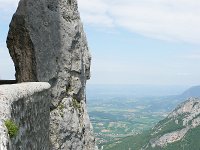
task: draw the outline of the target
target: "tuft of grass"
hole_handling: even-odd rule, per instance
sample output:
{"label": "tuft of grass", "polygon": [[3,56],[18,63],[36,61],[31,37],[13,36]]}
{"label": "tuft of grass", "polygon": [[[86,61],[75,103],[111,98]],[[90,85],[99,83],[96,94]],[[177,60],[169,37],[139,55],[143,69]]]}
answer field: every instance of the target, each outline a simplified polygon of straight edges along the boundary
{"label": "tuft of grass", "polygon": [[18,133],[19,129],[19,127],[11,120],[6,120],[5,123],[5,125],[8,131],[8,135],[9,133],[10,138],[16,137]]}

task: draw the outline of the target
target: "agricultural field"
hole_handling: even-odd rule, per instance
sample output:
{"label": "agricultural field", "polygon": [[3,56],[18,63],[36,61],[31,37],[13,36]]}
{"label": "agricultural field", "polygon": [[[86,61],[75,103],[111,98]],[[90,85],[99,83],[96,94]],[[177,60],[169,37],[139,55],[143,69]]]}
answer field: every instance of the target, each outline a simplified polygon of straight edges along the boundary
{"label": "agricultural field", "polygon": [[99,146],[100,150],[102,146],[110,142],[117,141],[120,139],[134,135],[137,135],[155,126],[155,124],[166,117],[170,111],[171,111],[179,104],[182,99],[177,96],[162,96],[158,95],[154,96],[149,96],[144,94],[144,96],[140,95],[141,96],[134,95],[130,92],[131,93],[116,92],[105,90],[107,93],[101,89],[95,90],[93,88],[88,95],[87,100],[89,114],[94,130],[98,146]]}
{"label": "agricultural field", "polygon": [[[120,98],[116,98],[112,97],[114,98],[110,98],[110,102],[108,102],[105,104],[98,103],[98,104],[88,102],[89,113],[91,121],[93,125],[94,130],[97,141],[97,143],[100,147],[106,143],[117,140],[128,136],[140,134],[142,132],[151,128],[158,122],[167,116],[168,112],[173,108],[170,104],[166,106],[160,102],[164,99],[162,98],[155,98],[149,97],[149,101],[148,98],[140,98],[136,99],[126,98],[118,97]],[[161,106],[163,107],[158,107],[158,109],[156,105]]]}

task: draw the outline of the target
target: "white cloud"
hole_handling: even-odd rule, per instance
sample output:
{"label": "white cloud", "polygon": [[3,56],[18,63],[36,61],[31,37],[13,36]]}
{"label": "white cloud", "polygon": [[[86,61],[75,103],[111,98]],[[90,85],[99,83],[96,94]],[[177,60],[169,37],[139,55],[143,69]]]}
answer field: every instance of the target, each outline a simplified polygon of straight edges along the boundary
{"label": "white cloud", "polygon": [[176,74],[178,76],[191,76],[193,74],[191,73],[185,72],[181,72]]}
{"label": "white cloud", "polygon": [[14,65],[13,61],[12,61],[7,48],[5,48],[4,44],[1,44],[0,42],[0,57],[1,55],[0,63],[1,61],[0,66],[0,79],[15,79],[15,72]]}
{"label": "white cloud", "polygon": [[165,40],[175,41],[179,41],[193,43],[200,43],[200,8],[200,1],[196,0],[79,0],[79,6],[81,13],[84,22],[90,25],[101,25],[105,27],[110,26],[122,27],[132,32],[140,34],[148,37]]}
{"label": "white cloud", "polygon": [[10,22],[12,16],[16,10],[19,0],[0,0],[0,19],[2,22],[6,22],[6,23]]}
{"label": "white cloud", "polygon": [[183,59],[187,59],[191,61],[192,60],[200,60],[200,53],[198,52],[194,53],[191,53],[187,55],[182,56]]}
{"label": "white cloud", "polygon": [[81,14],[85,23],[93,25],[98,26],[112,27],[113,25],[113,19],[107,14],[109,9],[109,5],[108,5],[101,0],[79,0],[79,6]]}
{"label": "white cloud", "polygon": [[101,26],[106,27],[113,27],[113,22],[110,18],[105,15],[99,14],[92,15],[89,13],[85,13],[84,16],[84,20],[88,20],[86,21],[89,25],[90,24],[94,26],[96,26],[103,27]]}
{"label": "white cloud", "polygon": [[[100,27],[110,28],[111,27],[121,27],[127,29],[132,32],[148,37],[165,40],[174,41],[179,41],[191,43],[200,43],[200,8],[200,0],[78,0],[81,16],[85,24]],[[0,8],[1,12],[13,13],[15,10],[19,1],[20,0],[0,0]]]}
{"label": "white cloud", "polygon": [[3,11],[1,10],[5,11],[9,11],[14,9],[15,7],[15,10],[18,4],[19,0],[0,0],[0,10]]}

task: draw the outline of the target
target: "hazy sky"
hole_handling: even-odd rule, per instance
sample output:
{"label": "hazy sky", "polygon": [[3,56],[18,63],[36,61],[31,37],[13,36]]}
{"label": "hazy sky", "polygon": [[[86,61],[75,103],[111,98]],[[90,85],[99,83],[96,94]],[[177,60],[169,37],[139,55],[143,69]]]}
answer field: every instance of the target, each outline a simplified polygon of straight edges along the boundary
{"label": "hazy sky", "polygon": [[[200,10],[200,0],[79,0],[79,8],[86,32],[91,53],[92,53],[92,77],[89,83],[114,84],[135,84],[180,85],[196,85],[200,84]],[[12,15],[15,11],[17,6],[18,0],[0,0],[0,77],[4,79],[10,79],[14,78],[14,68],[11,60],[8,54],[5,43],[8,30],[8,26]]]}

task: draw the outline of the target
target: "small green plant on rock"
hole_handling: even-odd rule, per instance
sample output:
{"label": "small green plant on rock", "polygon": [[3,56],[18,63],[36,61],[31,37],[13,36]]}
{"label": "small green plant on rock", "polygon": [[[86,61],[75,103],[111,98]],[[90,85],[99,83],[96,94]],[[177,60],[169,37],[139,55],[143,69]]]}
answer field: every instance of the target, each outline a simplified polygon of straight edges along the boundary
{"label": "small green plant on rock", "polygon": [[61,105],[60,103],[58,107],[61,111],[62,110],[66,107],[65,106],[62,102]]}
{"label": "small green plant on rock", "polygon": [[63,119],[64,115],[64,111],[65,105],[62,103],[60,103],[58,107],[60,111],[60,115]]}
{"label": "small green plant on rock", "polygon": [[11,120],[6,120],[5,123],[5,125],[8,131],[8,135],[9,133],[10,138],[16,137],[18,133],[19,129],[19,127]]}
{"label": "small green plant on rock", "polygon": [[73,107],[79,110],[81,110],[81,106],[80,102],[79,102],[75,99],[73,99],[72,102]]}

